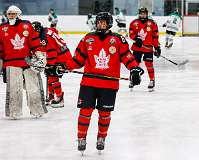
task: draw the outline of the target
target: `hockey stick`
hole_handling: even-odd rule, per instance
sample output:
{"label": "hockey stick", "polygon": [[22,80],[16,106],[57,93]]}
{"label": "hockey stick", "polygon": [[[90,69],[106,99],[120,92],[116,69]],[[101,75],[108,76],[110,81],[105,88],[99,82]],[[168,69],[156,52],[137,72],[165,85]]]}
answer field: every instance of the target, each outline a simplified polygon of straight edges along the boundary
{"label": "hockey stick", "polygon": [[160,55],[160,57],[161,57],[168,61],[177,66],[181,66],[184,65],[190,61],[187,60],[182,61],[184,62],[178,63],[177,63],[171,60],[164,56]]}
{"label": "hockey stick", "polygon": [[[72,73],[74,73],[81,74],[87,76],[91,76],[99,78],[103,78],[113,80],[128,80],[128,81],[131,79],[124,77],[115,77],[100,75],[90,73],[86,73],[79,71],[68,71]],[[67,70],[65,73],[69,73],[68,72]]]}

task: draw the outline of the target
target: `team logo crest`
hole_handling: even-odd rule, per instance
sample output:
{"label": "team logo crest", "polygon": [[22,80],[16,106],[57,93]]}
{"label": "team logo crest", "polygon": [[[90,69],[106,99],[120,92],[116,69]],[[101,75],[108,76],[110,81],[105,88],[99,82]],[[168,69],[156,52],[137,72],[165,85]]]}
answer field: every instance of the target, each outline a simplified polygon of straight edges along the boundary
{"label": "team logo crest", "polygon": [[88,46],[88,50],[93,50],[92,47],[93,46]]}
{"label": "team logo crest", "polygon": [[46,46],[46,41],[44,40],[41,41],[42,46]]}
{"label": "team logo crest", "polygon": [[96,64],[95,68],[101,69],[105,69],[109,68],[108,64],[110,60],[110,55],[106,56],[106,53],[104,49],[101,49],[100,54],[99,52],[99,56],[95,55],[94,56],[94,57]]}
{"label": "team logo crest", "polygon": [[116,43],[116,39],[115,38],[111,38],[110,40],[110,44],[115,44]]}
{"label": "team logo crest", "polygon": [[112,54],[116,53],[116,48],[113,46],[112,45],[109,49],[109,52]]}
{"label": "team logo crest", "polygon": [[8,27],[4,27],[1,29],[5,32],[7,32],[8,31]]}
{"label": "team logo crest", "polygon": [[147,35],[147,31],[146,34],[142,28],[138,34],[138,35],[142,40],[146,40],[145,39]]}
{"label": "team logo crest", "polygon": [[28,25],[24,24],[23,27],[24,29],[28,29]]}
{"label": "team logo crest", "polygon": [[29,26],[25,24],[24,26],[23,24],[23,28],[26,30],[28,27]]}
{"label": "team logo crest", "polygon": [[148,32],[151,31],[151,27],[147,27],[146,29]]}
{"label": "team logo crest", "polygon": [[27,31],[23,31],[23,34],[26,38],[29,34],[29,32]]}
{"label": "team logo crest", "polygon": [[16,48],[16,50],[24,48],[25,37],[20,38],[20,37],[17,33],[15,36],[15,39],[11,39],[11,43],[13,44],[15,50]]}

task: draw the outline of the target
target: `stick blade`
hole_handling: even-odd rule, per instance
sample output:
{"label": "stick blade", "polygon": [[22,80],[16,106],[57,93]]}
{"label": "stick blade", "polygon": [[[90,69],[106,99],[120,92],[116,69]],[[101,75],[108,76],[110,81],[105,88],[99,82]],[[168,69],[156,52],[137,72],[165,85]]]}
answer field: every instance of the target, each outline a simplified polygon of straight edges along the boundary
{"label": "stick blade", "polygon": [[187,59],[182,62],[177,65],[180,66],[184,65],[190,61]]}

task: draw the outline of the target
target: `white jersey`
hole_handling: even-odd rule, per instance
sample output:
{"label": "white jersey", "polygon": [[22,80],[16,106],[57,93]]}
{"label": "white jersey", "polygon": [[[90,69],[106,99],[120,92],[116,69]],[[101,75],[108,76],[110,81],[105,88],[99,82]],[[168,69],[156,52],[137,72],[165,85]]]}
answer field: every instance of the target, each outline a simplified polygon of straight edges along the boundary
{"label": "white jersey", "polygon": [[171,14],[165,24],[166,24],[166,30],[174,32],[177,32],[179,29],[181,25],[181,17],[179,15],[175,14]]}
{"label": "white jersey", "polygon": [[89,27],[91,32],[96,30],[96,22],[95,24],[96,17],[93,17],[93,16],[86,21],[88,22],[86,22]]}

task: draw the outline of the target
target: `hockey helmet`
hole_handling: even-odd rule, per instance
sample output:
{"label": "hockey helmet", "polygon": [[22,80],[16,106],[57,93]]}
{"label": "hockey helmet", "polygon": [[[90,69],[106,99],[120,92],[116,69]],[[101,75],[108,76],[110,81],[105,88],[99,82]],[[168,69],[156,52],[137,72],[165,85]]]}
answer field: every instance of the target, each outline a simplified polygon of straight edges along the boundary
{"label": "hockey helmet", "polygon": [[107,26],[108,26],[106,30],[110,29],[112,27],[113,23],[113,19],[112,15],[108,12],[99,12],[96,17],[96,28],[98,23],[100,20],[105,20],[107,24]]}
{"label": "hockey helmet", "polygon": [[41,31],[43,28],[42,24],[38,21],[34,21],[33,23],[32,21],[32,26],[35,31],[40,32],[41,32]]}
{"label": "hockey helmet", "polygon": [[[20,19],[20,14],[21,16],[22,12],[17,6],[13,5],[12,5],[10,6],[9,6],[6,12],[8,20],[10,25],[14,25],[17,19]],[[16,14],[16,16],[14,17],[10,17],[9,15],[11,14]]]}
{"label": "hockey helmet", "polygon": [[[138,11],[139,15],[139,19],[143,22],[145,22],[148,18],[148,9],[145,7],[141,7]],[[146,16],[142,15],[143,12],[144,14],[145,12]]]}

